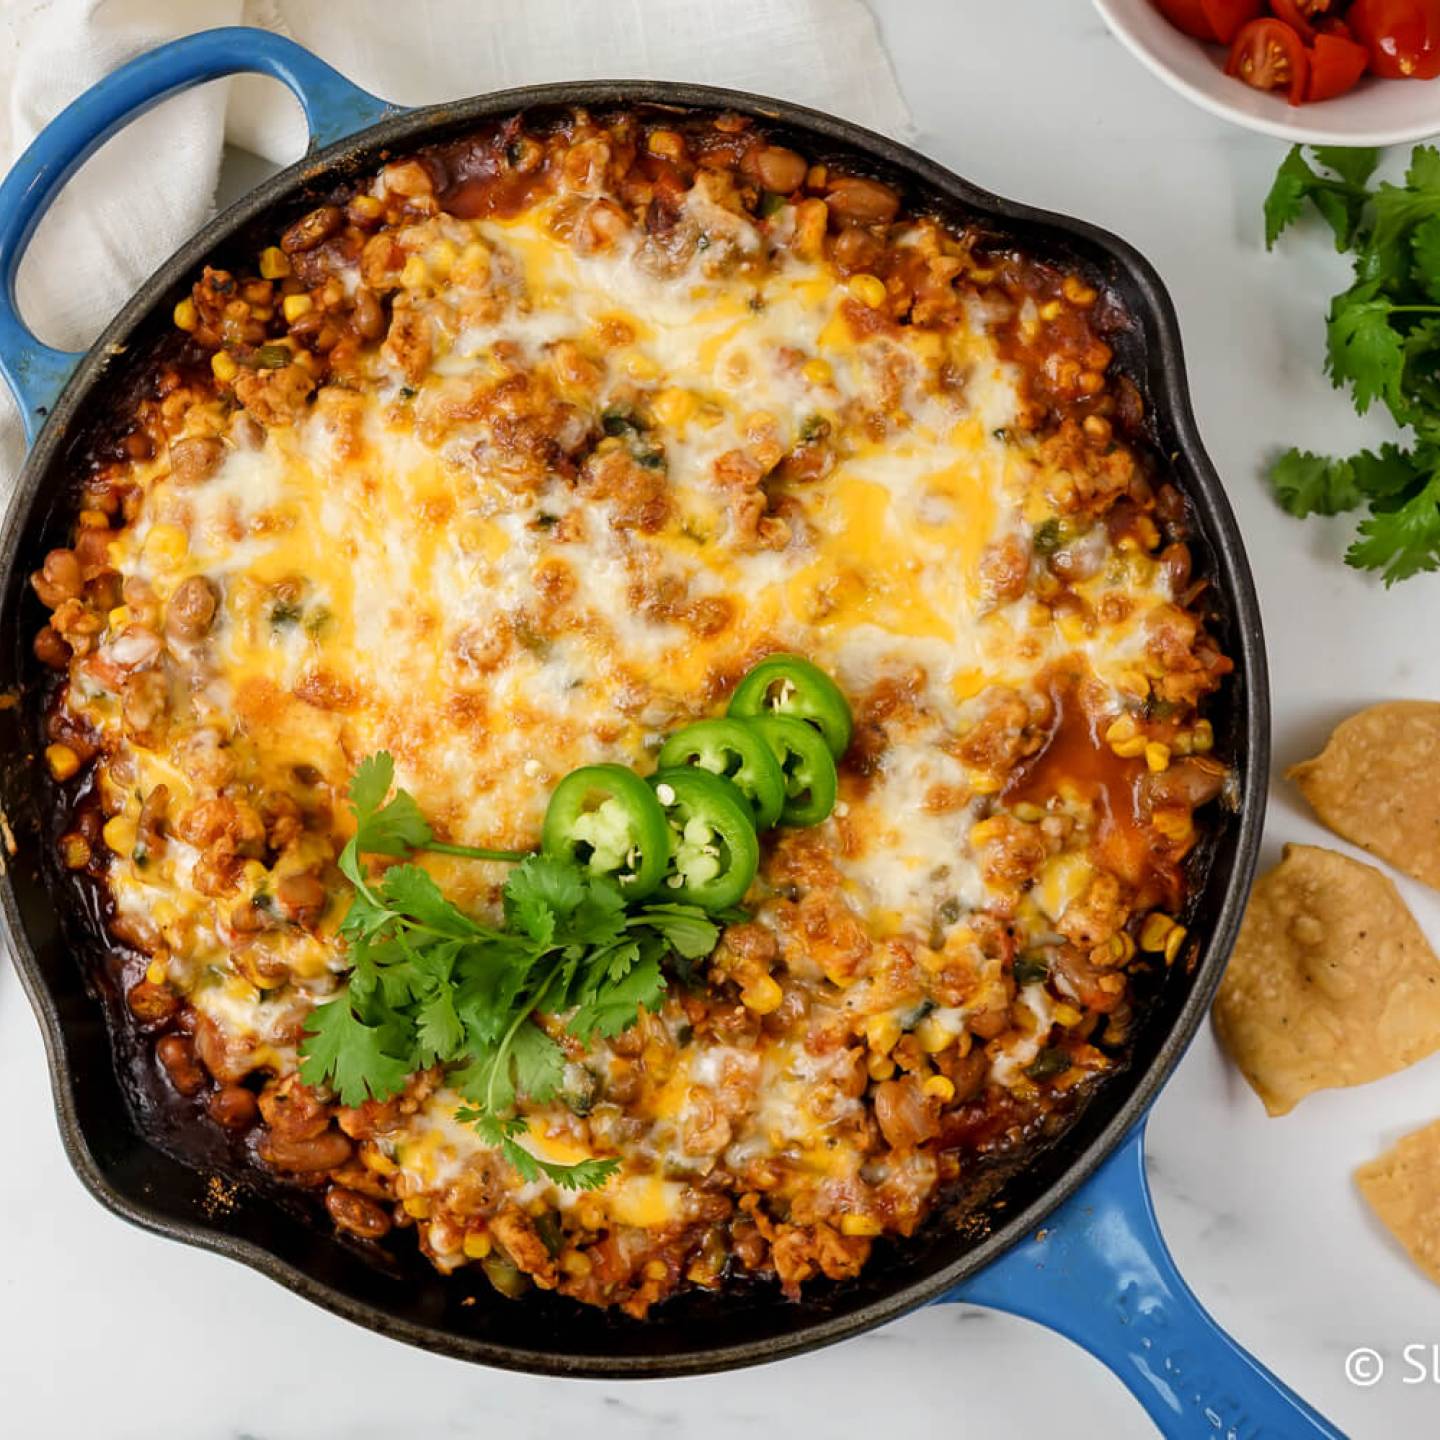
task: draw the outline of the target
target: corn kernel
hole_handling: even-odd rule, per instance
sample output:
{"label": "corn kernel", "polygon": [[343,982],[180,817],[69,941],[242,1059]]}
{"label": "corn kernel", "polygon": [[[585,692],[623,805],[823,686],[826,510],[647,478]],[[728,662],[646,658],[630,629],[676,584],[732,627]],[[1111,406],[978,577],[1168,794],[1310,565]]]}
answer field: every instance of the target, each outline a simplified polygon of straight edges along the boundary
{"label": "corn kernel", "polygon": [[943,1050],[950,1044],[954,1037],[949,1030],[932,1016],[928,1016],[916,1026],[915,1035],[925,1053],[935,1054]]}
{"label": "corn kernel", "polygon": [[71,832],[62,837],[60,844],[62,859],[67,869],[78,870],[88,865],[92,857],[91,846],[82,834]]}
{"label": "corn kernel", "polygon": [[407,289],[413,290],[422,288],[427,284],[429,277],[429,272],[424,260],[418,255],[412,255],[406,262],[402,269],[401,276],[401,284]]}
{"label": "corn kernel", "polygon": [[694,395],[689,391],[672,388],[660,392],[651,403],[652,413],[659,424],[673,429],[679,429],[694,415],[697,405]]}
{"label": "corn kernel", "polygon": [[1042,320],[1048,322],[1055,320],[1061,313],[1061,305],[1059,301],[1053,300],[1048,302],[1039,308],[1039,315]]}
{"label": "corn kernel", "polygon": [[402,1202],[406,1213],[416,1219],[424,1219],[430,1216],[432,1208],[431,1202],[427,1196],[409,1196]]}
{"label": "corn kernel", "polygon": [[482,1232],[471,1232],[466,1234],[463,1244],[463,1252],[468,1258],[476,1260],[484,1259],[492,1252],[492,1240],[488,1233]]}
{"label": "corn kernel", "polygon": [[1147,742],[1143,736],[1134,736],[1130,738],[1112,743],[1110,748],[1117,757],[1124,758],[1136,758],[1146,751]]}
{"label": "corn kernel", "polygon": [[848,286],[851,295],[869,308],[878,308],[885,303],[887,296],[886,286],[879,278],[871,274],[861,273],[851,277]]}
{"label": "corn kernel", "polygon": [[1142,925],[1139,940],[1140,948],[1148,952],[1155,953],[1163,951],[1170,934],[1176,927],[1174,921],[1159,911],[1148,914]]}
{"label": "corn kernel", "polygon": [[1054,1009],[1054,1019],[1065,1028],[1072,1028],[1081,1023],[1084,1017],[1082,1012],[1074,1006],[1061,1001]]}
{"label": "corn kernel", "polygon": [[942,1104],[948,1103],[954,1098],[955,1090],[953,1083],[946,1077],[942,1075],[933,1075],[924,1082],[922,1089],[925,1095],[939,1099]]}
{"label": "corn kernel", "polygon": [[380,199],[372,195],[365,194],[354,197],[349,203],[349,208],[353,210],[363,218],[372,220],[380,218],[384,211],[384,206]]}
{"label": "corn kernel", "polygon": [[1043,808],[1031,802],[1022,802],[1014,804],[1011,812],[1016,819],[1028,824],[1037,823],[1045,818],[1045,812]]}
{"label": "corn kernel", "polygon": [[286,323],[293,323],[309,313],[314,307],[314,302],[310,294],[303,294],[287,295],[281,304]]}
{"label": "corn kernel", "polygon": [[128,858],[134,850],[137,838],[137,828],[135,822],[123,816],[117,815],[108,820],[103,827],[102,834],[108,848],[114,853],[124,858]]}
{"label": "corn kernel", "polygon": [[975,795],[989,795],[998,793],[1003,787],[1004,782],[1001,777],[992,773],[983,773],[970,778],[970,787]]}
{"label": "corn kernel", "polygon": [[743,989],[741,995],[742,1002],[749,1010],[762,1015],[771,1013],[779,1007],[783,999],[783,993],[778,983],[769,975],[761,977]]}
{"label": "corn kernel", "polygon": [[646,1278],[656,1281],[665,1280],[669,1274],[668,1267],[664,1261],[657,1258],[647,1261],[642,1269]]}
{"label": "corn kernel", "polygon": [[840,1217],[840,1230],[844,1235],[852,1237],[873,1237],[881,1234],[884,1228],[879,1221],[868,1215],[857,1213],[847,1213]]}
{"label": "corn kernel", "polygon": [[1137,732],[1137,728],[1134,718],[1128,715],[1122,715],[1107,727],[1104,738],[1110,744],[1133,738]]}
{"label": "corn kernel", "polygon": [[271,246],[262,251],[259,258],[259,267],[262,278],[271,281],[284,278],[291,274],[291,263],[287,254],[277,246]]}
{"label": "corn kernel", "polygon": [[812,385],[821,386],[829,384],[833,378],[833,369],[829,362],[820,358],[815,358],[807,362],[802,366],[801,373],[806,382]]}
{"label": "corn kernel", "polygon": [[1166,938],[1163,950],[1163,954],[1167,964],[1173,964],[1177,958],[1187,936],[1186,927],[1176,924],[1172,928]]}
{"label": "corn kernel", "polygon": [[899,1040],[902,1029],[897,1019],[892,1014],[877,1014],[868,1018],[865,1023],[865,1033],[870,1051],[880,1054],[888,1054]]}
{"label": "corn kernel", "polygon": [[175,325],[183,331],[192,332],[198,327],[199,319],[197,310],[192,299],[186,298],[175,306],[172,317]]}
{"label": "corn kernel", "polygon": [[130,622],[132,615],[130,606],[122,604],[109,611],[107,617],[107,623],[110,631],[117,632]]}
{"label": "corn kernel", "polygon": [[146,559],[152,567],[159,569],[171,568],[180,562],[188,552],[188,537],[185,531],[178,526],[165,522],[152,525],[146,537],[143,548]]}
{"label": "corn kernel", "polygon": [[67,745],[57,743],[47,746],[44,753],[52,778],[62,782],[72,777],[79,769],[80,761],[76,752]]}
{"label": "corn kernel", "polygon": [[459,258],[459,253],[449,241],[442,240],[427,251],[426,262],[429,269],[436,277],[443,280],[450,275],[456,262]]}
{"label": "corn kernel", "polygon": [[986,844],[1002,835],[1005,827],[1003,819],[998,816],[992,816],[987,819],[979,822],[972,827],[969,833],[969,841],[972,846],[978,847]]}
{"label": "corn kernel", "polygon": [[156,959],[151,961],[146,970],[145,977],[147,981],[153,985],[165,984],[168,978],[167,967],[164,961]]}
{"label": "corn kernel", "polygon": [[1178,842],[1188,840],[1193,836],[1194,828],[1188,811],[1179,807],[1160,807],[1154,811],[1151,822],[1154,828],[1167,839]]}
{"label": "corn kernel", "polygon": [[1137,532],[1146,548],[1152,550],[1159,545],[1161,538],[1158,528],[1149,516],[1141,515],[1135,522]]}
{"label": "corn kernel", "polygon": [[872,1053],[869,1057],[867,1064],[867,1071],[871,1078],[877,1081],[884,1081],[889,1079],[894,1075],[896,1068],[895,1062],[888,1056]]}
{"label": "corn kernel", "polygon": [[1170,766],[1171,750],[1167,744],[1157,741],[1151,741],[1144,746],[1144,753],[1148,770],[1157,773],[1162,772]]}
{"label": "corn kernel", "polygon": [[626,356],[623,367],[631,378],[638,380],[647,380],[656,378],[660,373],[660,366],[652,358],[637,351]]}
{"label": "corn kernel", "polygon": [[361,1152],[364,1165],[375,1173],[387,1177],[395,1174],[398,1168],[393,1160],[378,1149],[367,1148]]}
{"label": "corn kernel", "polygon": [[579,1278],[589,1275],[593,1267],[591,1260],[583,1251],[573,1250],[566,1250],[560,1258],[560,1268],[567,1274]]}
{"label": "corn kernel", "polygon": [[1062,293],[1071,304],[1083,308],[1093,305],[1098,297],[1094,288],[1080,280],[1078,276],[1070,275],[1062,283]]}
{"label": "corn kernel", "polygon": [[1202,719],[1195,722],[1192,733],[1192,743],[1195,753],[1208,753],[1213,747],[1214,740],[1213,727],[1209,720]]}
{"label": "corn kernel", "polygon": [[232,383],[238,374],[239,367],[233,357],[223,350],[211,355],[211,367],[214,377],[223,384]]}

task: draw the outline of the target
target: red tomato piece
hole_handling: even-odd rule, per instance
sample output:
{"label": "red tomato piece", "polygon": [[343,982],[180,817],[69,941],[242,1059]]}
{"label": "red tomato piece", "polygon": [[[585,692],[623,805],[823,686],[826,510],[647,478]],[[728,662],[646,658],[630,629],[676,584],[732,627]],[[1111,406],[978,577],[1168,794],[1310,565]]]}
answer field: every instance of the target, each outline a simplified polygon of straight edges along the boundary
{"label": "red tomato piece", "polygon": [[1230,45],[1243,26],[1259,16],[1263,8],[1263,0],[1201,0],[1203,10],[1216,39],[1223,44]]}
{"label": "red tomato piece", "polygon": [[1324,101],[1341,95],[1354,88],[1367,68],[1369,55],[1365,47],[1353,41],[1324,33],[1318,33],[1310,57],[1310,73],[1306,97],[1309,102]]}
{"label": "red tomato piece", "polygon": [[1214,41],[1218,38],[1209,18],[1202,0],[1152,0],[1153,4],[1168,21],[1186,34],[1203,41]]}
{"label": "red tomato piece", "polygon": [[1305,98],[1309,66],[1306,49],[1295,30],[1276,19],[1266,18],[1253,21],[1246,25],[1235,39],[1226,66],[1226,73],[1261,91],[1280,90],[1286,93],[1289,104],[1297,107]]}
{"label": "red tomato piece", "polygon": [[1337,16],[1327,16],[1319,19],[1314,26],[1318,34],[1328,35],[1351,41],[1355,40],[1354,33],[1344,19]]}
{"label": "red tomato piece", "polygon": [[1440,0],[1356,0],[1345,16],[1357,39],[1368,49],[1371,71],[1384,78],[1406,78],[1431,79],[1440,74]]}
{"label": "red tomato piece", "polygon": [[1306,44],[1313,44],[1317,32],[1316,19],[1329,8],[1330,0],[1269,0],[1269,7],[1276,18],[1289,25],[1300,35]]}

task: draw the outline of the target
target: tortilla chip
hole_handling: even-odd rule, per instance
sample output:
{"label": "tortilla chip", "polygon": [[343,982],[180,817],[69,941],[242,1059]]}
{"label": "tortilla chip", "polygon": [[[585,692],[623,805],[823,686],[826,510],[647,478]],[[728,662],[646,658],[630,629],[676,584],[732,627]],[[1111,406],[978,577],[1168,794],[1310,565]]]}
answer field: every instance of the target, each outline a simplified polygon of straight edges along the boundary
{"label": "tortilla chip", "polygon": [[1366,1083],[1401,1069],[1440,1048],[1440,963],[1391,881],[1375,868],[1320,847],[1287,845],[1281,864],[1260,878],[1252,891],[1235,949],[1217,996],[1213,1013],[1219,1038],[1273,1116],[1285,1113],[1311,1091]]}
{"label": "tortilla chip", "polygon": [[1354,1176],[1357,1186],[1376,1215],[1429,1278],[1440,1285],[1440,1120],[1402,1138],[1396,1145],[1380,1157],[1358,1168]]}
{"label": "tortilla chip", "polygon": [[1440,890],[1440,702],[1396,701],[1373,706],[1346,719],[1334,730],[1321,755],[1292,767],[1288,772],[1322,822],[1332,831],[1423,882]]}

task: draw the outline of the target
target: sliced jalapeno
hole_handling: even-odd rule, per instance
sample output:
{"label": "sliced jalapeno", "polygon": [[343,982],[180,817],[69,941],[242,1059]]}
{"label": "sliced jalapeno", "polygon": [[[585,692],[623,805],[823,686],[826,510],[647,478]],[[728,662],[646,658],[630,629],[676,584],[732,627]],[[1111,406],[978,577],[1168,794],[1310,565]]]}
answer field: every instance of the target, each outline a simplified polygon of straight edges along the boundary
{"label": "sliced jalapeno", "polygon": [[740,902],[759,868],[759,845],[752,812],[744,795],[728,780],[695,767],[687,766],[660,770],[649,781],[669,823],[672,865],[663,887],[668,896],[712,910],[721,910]]}
{"label": "sliced jalapeno", "polygon": [[853,726],[851,712],[843,695],[832,679],[809,661],[791,654],[777,653],[760,662],[742,680],[734,692],[728,710],[729,715],[740,718],[752,718],[765,714],[789,715],[815,726],[823,735],[832,755],[838,759],[849,745]]}
{"label": "sliced jalapeno", "polygon": [[816,728],[790,714],[761,715],[751,723],[770,747],[782,771],[786,798],[781,813],[781,824],[799,827],[816,825],[830,815],[836,803],[838,779],[835,763],[824,738]]}
{"label": "sliced jalapeno", "polygon": [[752,807],[756,827],[763,830],[774,826],[781,815],[786,796],[784,777],[772,748],[749,723],[735,719],[717,718],[698,721],[671,735],[657,756],[659,769],[692,766],[726,777],[746,798]]}
{"label": "sliced jalapeno", "polygon": [[621,885],[628,899],[644,897],[656,889],[664,876],[670,859],[670,834],[665,813],[651,788],[629,768],[614,764],[598,764],[579,768],[563,778],[552,793],[542,829],[542,847],[546,854],[577,861],[593,873],[611,876]]}

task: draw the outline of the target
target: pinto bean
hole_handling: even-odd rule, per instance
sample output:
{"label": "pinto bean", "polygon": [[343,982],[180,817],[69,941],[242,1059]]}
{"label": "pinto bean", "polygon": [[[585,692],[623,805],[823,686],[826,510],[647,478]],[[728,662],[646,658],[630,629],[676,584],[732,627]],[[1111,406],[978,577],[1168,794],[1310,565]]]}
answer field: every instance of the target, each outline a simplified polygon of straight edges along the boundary
{"label": "pinto bean", "polygon": [[287,876],[278,883],[276,890],[276,900],[287,917],[303,925],[312,925],[319,919],[327,904],[328,896],[323,883],[313,874],[304,873]]}
{"label": "pinto bean", "polygon": [[353,1152],[352,1142],[338,1130],[333,1128],[307,1139],[287,1139],[271,1134],[265,1136],[258,1148],[259,1157],[272,1167],[297,1173],[313,1173],[335,1169],[349,1160]]}
{"label": "pinto bean", "polygon": [[38,632],[33,643],[33,649],[37,659],[49,668],[57,670],[65,669],[73,653],[69,644],[53,627],[47,625]]}
{"label": "pinto bean", "polygon": [[250,1128],[258,1117],[258,1104],[255,1096],[249,1089],[239,1085],[227,1085],[213,1092],[208,1105],[209,1117],[224,1129],[238,1131]]}
{"label": "pinto bean", "polygon": [[1177,761],[1162,772],[1147,777],[1147,793],[1153,805],[1179,804],[1194,809],[1217,798],[1224,789],[1227,777],[1226,768],[1219,762],[1199,757],[1188,757]]}
{"label": "pinto bean", "polygon": [[742,171],[759,182],[767,190],[789,195],[804,183],[808,167],[803,157],[789,148],[773,145],[767,145],[748,153],[742,165]]}
{"label": "pinto bean", "polygon": [[126,733],[143,745],[154,745],[168,713],[168,686],[164,676],[157,670],[145,670],[126,678],[121,688],[121,707]]}
{"label": "pinto bean", "polygon": [[841,220],[864,224],[887,224],[893,220],[899,209],[899,196],[892,188],[874,180],[851,176],[838,176],[831,181],[825,197],[832,216]]}
{"label": "pinto bean", "polygon": [[354,299],[354,322],[356,330],[363,339],[376,340],[385,332],[386,324],[384,311],[375,292],[366,286],[362,285],[357,287]]}
{"label": "pinto bean", "polygon": [[259,1101],[259,1108],[275,1139],[289,1141],[309,1140],[323,1134],[329,1122],[329,1110],[313,1091],[292,1076],[264,1089]]}
{"label": "pinto bean", "polygon": [[179,486],[193,486],[202,483],[217,469],[225,453],[225,447],[220,440],[208,437],[190,437],[176,442],[170,447],[171,480]]}
{"label": "pinto bean", "polygon": [[939,1131],[937,1116],[923,1094],[919,1080],[912,1075],[903,1079],[887,1081],[877,1087],[874,1098],[876,1119],[887,1142],[895,1150],[909,1150],[934,1137]]}
{"label": "pinto bean", "polygon": [[196,1095],[205,1086],[207,1078],[204,1068],[197,1059],[192,1041],[188,1036],[172,1034],[163,1037],[156,1045],[156,1055],[174,1089],[182,1095],[188,1097]]}
{"label": "pinto bean", "polygon": [[42,602],[50,609],[56,609],[67,600],[77,599],[82,594],[83,580],[81,566],[74,552],[68,549],[55,549],[48,553],[40,570],[31,576],[31,583]]}
{"label": "pinto bean", "polygon": [[379,1240],[388,1233],[392,1224],[389,1214],[373,1200],[345,1187],[333,1185],[326,1191],[325,1206],[338,1228],[364,1240]]}
{"label": "pinto bean", "polygon": [[187,641],[197,641],[208,631],[214,620],[218,602],[215,587],[205,576],[190,576],[179,585],[169,600],[166,611],[165,626],[168,636]]}
{"label": "pinto bean", "polygon": [[343,214],[339,207],[332,205],[324,205],[308,213],[288,228],[281,237],[280,248],[288,254],[303,252],[313,249],[338,231],[343,221]]}
{"label": "pinto bean", "polygon": [[128,1006],[137,1019],[145,1023],[160,1023],[173,1017],[179,1007],[179,998],[166,984],[142,980],[128,990],[126,997]]}

